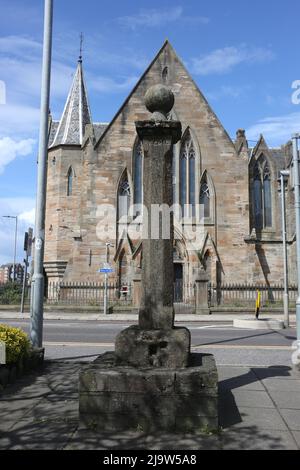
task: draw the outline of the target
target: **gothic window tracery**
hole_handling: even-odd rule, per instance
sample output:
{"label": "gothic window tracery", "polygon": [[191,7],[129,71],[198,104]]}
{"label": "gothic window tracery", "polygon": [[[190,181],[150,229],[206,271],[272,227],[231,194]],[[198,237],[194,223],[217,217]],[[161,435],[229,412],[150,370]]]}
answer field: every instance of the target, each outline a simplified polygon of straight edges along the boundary
{"label": "gothic window tracery", "polygon": [[253,177],[253,201],[254,223],[256,228],[259,229],[269,228],[272,227],[272,200],[271,177],[271,172],[270,167],[268,162],[264,156],[261,156],[254,166]]}
{"label": "gothic window tracery", "polygon": [[124,176],[120,183],[118,193],[118,219],[121,220],[123,216],[124,217],[128,216],[131,199],[131,195],[130,186],[128,181],[127,176],[125,176]]}
{"label": "gothic window tracery", "polygon": [[185,213],[188,211],[184,210],[185,214],[193,217],[195,216],[196,206],[196,201],[195,197],[196,189],[196,180],[195,176],[196,162],[196,153],[193,141],[190,132],[188,132],[185,137],[181,145],[180,158],[180,204],[183,211],[185,208],[185,206],[189,206],[189,214]]}

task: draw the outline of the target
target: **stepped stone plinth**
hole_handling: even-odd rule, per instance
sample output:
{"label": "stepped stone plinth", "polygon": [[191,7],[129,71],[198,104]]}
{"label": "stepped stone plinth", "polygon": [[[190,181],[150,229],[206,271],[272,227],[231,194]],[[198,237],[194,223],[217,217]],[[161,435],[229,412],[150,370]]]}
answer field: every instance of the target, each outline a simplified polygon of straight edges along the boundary
{"label": "stepped stone plinth", "polygon": [[139,430],[147,432],[158,430],[186,432],[200,432],[204,429],[218,429],[217,387],[218,379],[215,361],[213,355],[194,354],[190,353],[191,337],[189,329],[175,327],[174,322],[173,287],[173,262],[174,228],[173,214],[169,211],[166,216],[155,219],[152,210],[158,207],[172,207],[172,159],[173,147],[181,138],[181,122],[167,120],[167,116],[174,106],[174,95],[168,87],[161,85],[156,85],[149,89],[145,97],[146,108],[152,113],[151,119],[136,123],[136,130],[144,149],[144,180],[143,184],[144,224],[148,229],[143,231],[142,296],[139,314],[139,324],[126,329],[116,337],[115,352],[100,356],[94,363],[83,368],[80,377],[80,420],[81,426],[101,431]]}

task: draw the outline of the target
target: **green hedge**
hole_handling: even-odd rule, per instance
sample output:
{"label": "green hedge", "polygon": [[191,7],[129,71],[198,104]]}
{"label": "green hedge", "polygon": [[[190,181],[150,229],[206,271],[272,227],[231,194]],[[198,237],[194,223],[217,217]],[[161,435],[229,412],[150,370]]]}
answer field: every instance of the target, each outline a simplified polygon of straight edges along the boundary
{"label": "green hedge", "polygon": [[20,303],[21,302],[22,290],[22,286],[19,284],[10,282],[8,283],[0,286],[0,305],[16,305]]}
{"label": "green hedge", "polygon": [[0,341],[4,342],[6,346],[6,363],[9,364],[17,363],[21,357],[25,357],[28,356],[31,348],[30,342],[26,333],[20,329],[11,327],[6,325],[0,324]]}

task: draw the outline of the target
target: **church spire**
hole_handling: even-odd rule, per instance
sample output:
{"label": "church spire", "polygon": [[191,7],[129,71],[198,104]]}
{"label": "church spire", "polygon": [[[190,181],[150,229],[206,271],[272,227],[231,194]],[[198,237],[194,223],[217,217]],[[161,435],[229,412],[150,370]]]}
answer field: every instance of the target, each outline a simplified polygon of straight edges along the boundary
{"label": "church spire", "polygon": [[64,110],[53,142],[52,147],[60,145],[82,145],[86,125],[92,124],[92,120],[88,100],[87,91],[84,78],[82,63],[82,35],[81,37],[80,54],[77,67],[72,86],[70,90]]}

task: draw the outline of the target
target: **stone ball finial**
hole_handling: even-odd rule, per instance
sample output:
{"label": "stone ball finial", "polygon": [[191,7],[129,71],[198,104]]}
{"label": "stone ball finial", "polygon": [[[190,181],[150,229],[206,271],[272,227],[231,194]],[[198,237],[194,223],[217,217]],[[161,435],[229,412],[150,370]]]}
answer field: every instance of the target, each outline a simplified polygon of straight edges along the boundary
{"label": "stone ball finial", "polygon": [[174,95],[171,89],[164,85],[158,84],[150,87],[146,93],[145,98],[145,104],[147,109],[153,114],[152,118],[156,121],[163,121],[167,120],[167,115],[172,109],[174,105],[175,100]]}
{"label": "stone ball finial", "polygon": [[246,131],[243,129],[238,129],[236,133],[237,137],[238,138],[243,137],[241,138],[245,137],[245,135]]}

